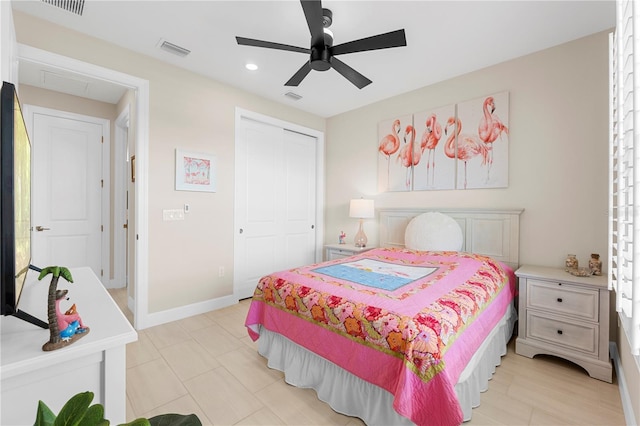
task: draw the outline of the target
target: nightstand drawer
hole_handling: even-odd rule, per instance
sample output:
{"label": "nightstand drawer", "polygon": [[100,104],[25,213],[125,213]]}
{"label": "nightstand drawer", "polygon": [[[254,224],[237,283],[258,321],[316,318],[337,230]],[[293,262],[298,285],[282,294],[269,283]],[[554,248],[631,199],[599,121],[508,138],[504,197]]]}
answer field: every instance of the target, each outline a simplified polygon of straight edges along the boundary
{"label": "nightstand drawer", "polygon": [[576,287],[570,285],[529,279],[528,284],[527,308],[534,308],[573,316],[577,318],[598,322],[599,307],[598,302],[599,298],[599,294],[598,290],[592,290],[584,288]]}
{"label": "nightstand drawer", "polygon": [[561,320],[557,318],[550,317],[539,312],[533,312],[527,311],[527,323],[526,338],[538,339],[573,350],[578,350],[598,358],[599,328],[597,324],[583,323],[578,322],[574,323]]}
{"label": "nightstand drawer", "polygon": [[363,253],[370,250],[374,249],[376,247],[357,247],[352,244],[329,244],[325,246],[325,260],[329,261],[343,258],[354,255]]}
{"label": "nightstand drawer", "polygon": [[328,259],[326,260],[333,260],[342,258],[350,256],[351,256],[355,253],[353,251],[334,249],[332,249],[328,251]]}

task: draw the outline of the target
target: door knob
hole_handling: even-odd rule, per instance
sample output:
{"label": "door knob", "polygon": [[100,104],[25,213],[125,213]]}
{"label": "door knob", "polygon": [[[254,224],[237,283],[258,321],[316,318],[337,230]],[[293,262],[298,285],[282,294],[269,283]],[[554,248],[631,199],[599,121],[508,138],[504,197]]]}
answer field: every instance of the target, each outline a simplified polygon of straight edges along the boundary
{"label": "door knob", "polygon": [[36,226],[36,231],[41,232],[46,230],[50,230],[50,228],[48,228],[40,226]]}

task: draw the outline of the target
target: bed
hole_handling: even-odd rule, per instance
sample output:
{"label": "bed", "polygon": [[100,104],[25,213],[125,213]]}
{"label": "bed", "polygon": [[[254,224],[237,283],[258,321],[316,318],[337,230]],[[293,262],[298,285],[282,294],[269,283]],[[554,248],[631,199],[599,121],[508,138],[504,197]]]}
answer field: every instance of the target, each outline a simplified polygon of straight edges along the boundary
{"label": "bed", "polygon": [[[369,425],[422,424],[454,425],[470,419],[472,407],[479,405],[480,396],[504,354],[516,320],[514,269],[518,266],[519,210],[437,210],[439,215],[453,223],[460,236],[459,250],[434,250],[428,245],[416,250],[412,231],[426,232],[413,226],[425,217],[425,209],[379,210],[379,248],[349,257],[273,273],[262,278],[256,288],[245,323],[252,339],[257,340],[259,353],[268,359],[269,367],[284,371],[286,382],[295,386],[315,389],[319,397],[338,412],[360,418]],[[405,232],[412,245],[405,248]]]}

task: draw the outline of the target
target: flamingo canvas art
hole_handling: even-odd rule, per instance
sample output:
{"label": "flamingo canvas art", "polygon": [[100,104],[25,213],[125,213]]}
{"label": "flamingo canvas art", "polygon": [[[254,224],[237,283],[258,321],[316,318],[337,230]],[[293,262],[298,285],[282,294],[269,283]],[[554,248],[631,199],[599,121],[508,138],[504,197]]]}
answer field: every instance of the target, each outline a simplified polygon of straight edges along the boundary
{"label": "flamingo canvas art", "polygon": [[404,115],[381,121],[378,126],[378,139],[377,143],[378,155],[378,187],[381,192],[390,191],[411,191],[413,182],[413,163],[419,153],[414,155],[414,146],[418,144],[416,140],[416,133],[413,127],[413,115]]}
{"label": "flamingo canvas art", "polygon": [[480,155],[469,159],[463,164],[458,163],[457,180],[457,189],[487,188],[500,188],[508,186],[509,105],[509,95],[507,91],[485,96],[457,104],[457,117],[460,121],[462,126],[461,133],[472,138],[475,142],[479,141],[483,144],[485,149],[478,148],[477,151],[482,153],[486,150],[486,156]]}
{"label": "flamingo canvas art", "polygon": [[378,126],[378,187],[380,192],[391,191],[435,190],[492,188],[508,187],[509,119],[509,92],[505,91],[450,105],[429,109],[410,115],[396,117],[380,122]]}
{"label": "flamingo canvas art", "polygon": [[413,115],[414,126],[416,130],[416,143],[420,146],[421,157],[413,169],[413,190],[436,190],[455,189],[455,161],[451,161],[445,154],[444,146],[446,141],[444,134],[446,120],[455,114],[455,104],[427,110]]}

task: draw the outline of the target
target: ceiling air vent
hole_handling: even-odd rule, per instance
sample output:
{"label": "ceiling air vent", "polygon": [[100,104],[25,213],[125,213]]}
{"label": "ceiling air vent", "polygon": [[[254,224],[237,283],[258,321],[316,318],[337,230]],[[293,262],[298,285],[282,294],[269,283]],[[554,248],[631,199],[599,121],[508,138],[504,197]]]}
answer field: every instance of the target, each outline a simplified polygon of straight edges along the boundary
{"label": "ceiling air vent", "polygon": [[65,10],[72,13],[82,16],[85,0],[40,0],[43,2]]}
{"label": "ceiling air vent", "polygon": [[283,95],[287,97],[288,97],[293,100],[297,101],[301,99],[302,97],[302,96],[297,94],[293,92],[288,92]]}
{"label": "ceiling air vent", "polygon": [[174,44],[169,42],[165,40],[160,40],[159,48],[163,50],[178,56],[183,57],[187,56],[191,51],[187,49]]}

